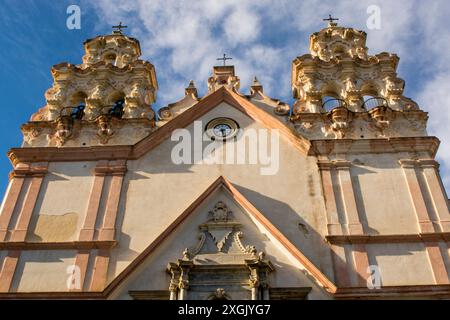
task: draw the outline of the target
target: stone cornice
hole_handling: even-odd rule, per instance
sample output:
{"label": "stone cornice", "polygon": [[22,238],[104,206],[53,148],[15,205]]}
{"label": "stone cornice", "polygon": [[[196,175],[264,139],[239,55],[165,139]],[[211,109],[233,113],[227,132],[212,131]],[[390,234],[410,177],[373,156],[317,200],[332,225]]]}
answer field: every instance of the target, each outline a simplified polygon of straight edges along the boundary
{"label": "stone cornice", "polygon": [[337,245],[350,244],[378,244],[401,243],[409,243],[432,242],[443,242],[450,241],[450,233],[446,232],[444,233],[431,233],[409,234],[376,235],[332,235],[326,236],[326,240],[331,244]]}
{"label": "stone cornice", "polygon": [[357,140],[347,139],[325,140],[311,140],[311,148],[309,151],[309,155],[321,155],[346,154],[369,153],[386,153],[409,152],[426,152],[433,158],[435,156],[440,143],[438,138],[431,136],[425,137],[399,137],[383,139],[365,139]]}
{"label": "stone cornice", "polygon": [[20,163],[44,161],[52,162],[69,161],[92,161],[105,160],[128,159],[133,159],[132,154],[133,146],[101,146],[97,147],[69,147],[65,148],[49,147],[23,148],[13,148],[8,152],[8,156],[13,166],[15,166]]}
{"label": "stone cornice", "polygon": [[338,288],[334,296],[337,299],[343,300],[346,299],[358,299],[362,300],[375,299],[391,299],[408,297],[409,298],[431,298],[435,299],[444,298],[448,299],[450,296],[450,285],[414,285],[410,286],[390,286],[382,287],[379,289],[375,289],[371,290],[367,288]]}
{"label": "stone cornice", "polygon": [[27,241],[15,242],[10,241],[8,242],[0,242],[0,250],[77,250],[100,249],[110,249],[116,246],[117,241],[83,241],[61,242],[25,242]]}

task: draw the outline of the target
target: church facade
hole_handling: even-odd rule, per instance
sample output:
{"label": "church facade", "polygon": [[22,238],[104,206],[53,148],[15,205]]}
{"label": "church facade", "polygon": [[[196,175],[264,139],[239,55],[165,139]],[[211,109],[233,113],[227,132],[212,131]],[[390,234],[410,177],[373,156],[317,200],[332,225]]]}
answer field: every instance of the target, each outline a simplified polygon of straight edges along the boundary
{"label": "church facade", "polygon": [[46,103],[21,128],[24,137],[22,145],[7,152],[13,167],[0,212],[0,298],[109,299],[166,299],[177,300],[238,299],[261,300],[288,299],[374,299],[399,298],[450,299],[450,217],[448,200],[435,158],[440,140],[427,134],[427,112],[403,93],[406,82],[397,76],[398,56],[387,52],[369,56],[365,32],[339,26],[331,20],[329,26],[310,36],[310,52],[294,59],[292,63],[292,93],[295,100],[293,106],[266,95],[262,84],[255,78],[248,95],[241,92],[238,74],[233,65],[214,66],[206,95],[201,98],[193,81],[188,84],[182,99],[157,110],[153,109],[158,87],[156,70],[151,63],[140,59],[141,51],[139,42],[117,30],[111,34],[90,39],[84,43],[85,53],[81,64],[62,63],[52,66],[53,86],[45,92]]}

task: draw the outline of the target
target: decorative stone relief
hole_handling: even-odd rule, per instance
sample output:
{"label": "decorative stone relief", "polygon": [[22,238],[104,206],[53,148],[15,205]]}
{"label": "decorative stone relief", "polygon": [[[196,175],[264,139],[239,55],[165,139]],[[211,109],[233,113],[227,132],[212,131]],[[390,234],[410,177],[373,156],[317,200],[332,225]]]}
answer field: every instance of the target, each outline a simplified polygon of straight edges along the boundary
{"label": "decorative stone relief", "polygon": [[339,107],[332,110],[329,115],[330,120],[331,124],[329,125],[325,125],[322,129],[326,137],[333,137],[336,139],[343,139],[348,129],[352,119],[352,114],[347,108],[343,107]]}
{"label": "decorative stone relief", "polygon": [[101,117],[98,117],[96,122],[97,122],[99,128],[97,132],[97,135],[101,144],[105,144],[108,143],[109,139],[114,135],[114,131],[112,128],[111,120],[112,121],[111,117],[103,116],[99,116]]}
{"label": "decorative stone relief", "polygon": [[211,92],[215,91],[221,87],[224,86],[234,91],[238,91],[240,87],[240,78],[235,75],[235,71],[234,66],[213,66],[213,76],[208,79],[208,91]]}
{"label": "decorative stone relief", "polygon": [[380,106],[370,110],[369,113],[371,117],[374,121],[376,127],[380,129],[382,133],[382,136],[385,136],[384,131],[388,128],[390,124],[390,120],[393,118],[392,111],[389,107],[384,106]]}
{"label": "decorative stone relief", "polygon": [[[241,224],[234,219],[232,212],[223,201],[218,201],[207,214],[208,220],[199,226],[200,231],[198,243],[192,247],[184,249],[179,260],[168,264],[167,271],[171,276],[169,287],[171,294],[171,299],[223,299],[232,296],[237,298],[258,299],[268,298],[268,286],[267,275],[273,270],[273,266],[265,257],[264,252],[258,252],[254,245],[244,245],[242,241],[243,233]],[[215,280],[222,285],[219,287],[215,285]],[[212,271],[214,275],[213,279],[209,278]],[[207,294],[208,290],[214,293]],[[201,279],[207,279],[207,283]]]}
{"label": "decorative stone relief", "polygon": [[59,118],[56,122],[56,126],[55,131],[53,134],[48,135],[47,139],[51,142],[55,143],[56,146],[59,147],[63,146],[68,139],[72,136],[73,128],[73,121],[70,117],[64,116]]}
{"label": "decorative stone relief", "polygon": [[21,127],[21,131],[22,131],[24,137],[24,141],[30,145],[33,145],[33,141],[43,132],[43,128],[35,126],[33,126],[25,125]]}

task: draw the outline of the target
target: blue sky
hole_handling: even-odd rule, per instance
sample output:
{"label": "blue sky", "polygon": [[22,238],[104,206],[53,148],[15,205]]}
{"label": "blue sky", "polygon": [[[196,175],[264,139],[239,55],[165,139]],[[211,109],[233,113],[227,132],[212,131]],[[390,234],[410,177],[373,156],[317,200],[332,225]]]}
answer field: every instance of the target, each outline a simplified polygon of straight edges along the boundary
{"label": "blue sky", "polygon": [[[368,47],[371,54],[387,51],[400,54],[399,76],[406,80],[406,95],[417,101],[424,110],[430,113],[429,134],[438,136],[442,141],[438,155],[445,185],[450,191],[450,173],[447,168],[450,163],[450,105],[449,101],[450,83],[450,29],[447,18],[450,13],[450,2],[446,0],[421,1],[415,0],[380,1],[351,0],[331,1],[296,1],[194,0],[186,1],[164,0],[100,0],[96,1],[0,0],[2,11],[0,18],[0,67],[2,106],[0,152],[0,190],[5,190],[11,166],[5,154],[9,148],[20,145],[22,137],[19,127],[39,108],[45,105],[44,93],[52,84],[50,69],[52,65],[65,61],[78,64],[83,54],[83,41],[97,35],[110,33],[112,25],[122,21],[129,26],[126,33],[140,40],[144,58],[155,65],[160,88],[155,108],[161,107],[182,97],[190,79],[194,79],[201,94],[205,93],[207,79],[217,58],[225,52],[233,57],[232,61],[241,80],[241,91],[247,94],[252,78],[256,75],[269,95],[291,103],[290,76],[291,61],[296,57],[308,52],[309,35],[325,26],[322,19],[330,13],[340,18],[339,24],[365,30],[368,34]],[[72,4],[80,5],[81,13],[81,30],[70,30],[66,27],[67,7]],[[366,23],[368,18],[367,7],[374,4],[380,7],[381,30],[368,30]]]}

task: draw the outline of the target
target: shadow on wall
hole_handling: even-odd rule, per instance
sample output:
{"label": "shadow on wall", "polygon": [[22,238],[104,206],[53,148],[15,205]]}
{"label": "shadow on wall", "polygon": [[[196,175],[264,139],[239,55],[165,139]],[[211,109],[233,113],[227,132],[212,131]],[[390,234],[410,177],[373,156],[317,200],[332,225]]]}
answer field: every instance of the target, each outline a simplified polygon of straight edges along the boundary
{"label": "shadow on wall", "polygon": [[[116,234],[115,238],[118,242],[117,246],[114,247],[111,252],[114,258],[110,260],[110,266],[108,272],[107,286],[112,280],[114,276],[117,272],[117,263],[120,261],[131,261],[135,259],[141,252],[134,251],[130,247],[131,239],[130,235],[122,232],[122,227],[125,214],[125,210],[127,202],[127,197],[129,185],[130,180],[151,179],[150,178],[134,172],[124,179],[122,189],[122,195],[119,202],[118,212],[116,224]],[[117,252],[117,254],[113,253]]]}

